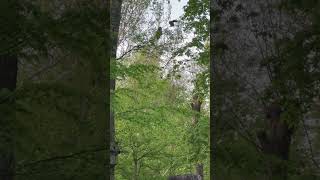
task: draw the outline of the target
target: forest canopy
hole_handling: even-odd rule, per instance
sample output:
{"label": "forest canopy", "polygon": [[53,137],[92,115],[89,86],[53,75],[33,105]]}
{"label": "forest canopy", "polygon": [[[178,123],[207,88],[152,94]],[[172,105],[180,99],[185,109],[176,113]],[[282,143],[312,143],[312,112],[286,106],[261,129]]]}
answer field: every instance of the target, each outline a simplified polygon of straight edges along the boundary
{"label": "forest canopy", "polygon": [[[115,179],[166,179],[170,176],[197,174],[196,167],[203,167],[202,177],[209,180],[209,113],[208,109],[209,87],[208,80],[209,72],[208,68],[209,60],[209,15],[209,0],[199,4],[195,1],[184,1],[184,8],[180,4],[181,17],[174,18],[170,16],[175,9],[178,2],[153,1],[146,0],[138,3],[129,0],[123,1],[119,29],[117,58],[112,64],[112,76],[117,80],[111,103],[114,109],[115,125],[115,140],[120,149],[115,170]],[[193,24],[194,16],[204,16],[198,21],[202,24]],[[193,38],[187,40],[188,35]]]}

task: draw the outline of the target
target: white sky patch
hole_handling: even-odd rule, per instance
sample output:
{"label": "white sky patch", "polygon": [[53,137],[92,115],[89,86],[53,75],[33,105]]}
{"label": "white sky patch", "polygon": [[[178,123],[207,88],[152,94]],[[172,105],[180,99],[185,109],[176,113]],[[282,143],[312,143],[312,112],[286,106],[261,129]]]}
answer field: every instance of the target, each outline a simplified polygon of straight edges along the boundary
{"label": "white sky patch", "polygon": [[[163,76],[166,76],[173,68],[176,63],[182,64],[181,65],[179,73],[182,77],[179,79],[171,79],[173,83],[178,85],[184,87],[188,94],[191,94],[194,85],[192,81],[197,73],[201,72],[201,69],[197,65],[195,61],[189,57],[185,55],[179,56],[171,59],[172,52],[184,46],[193,39],[194,35],[193,33],[187,33],[183,31],[183,28],[179,22],[175,23],[173,27],[170,27],[169,22],[171,20],[180,20],[184,13],[184,6],[186,6],[189,0],[171,0],[169,4],[164,0],[163,9],[163,13],[160,19],[156,20],[157,16],[153,13],[152,9],[152,5],[147,9],[144,15],[145,19],[142,21],[146,22],[140,26],[142,32],[146,32],[150,38],[154,34],[159,26],[162,27],[163,31],[169,31],[174,34],[178,36],[182,35],[183,37],[182,41],[177,38],[177,42],[170,45],[172,50],[167,51],[161,57],[161,62],[160,64],[163,68]],[[118,57],[129,50],[136,45],[129,41],[119,44],[117,53]],[[160,44],[166,41],[167,38],[170,38],[163,34],[159,41]],[[190,48],[191,52],[196,52],[195,48]],[[169,41],[176,40],[171,38]],[[157,1],[161,3],[161,0]],[[183,64],[186,63],[186,65]]]}
{"label": "white sky patch", "polygon": [[[192,81],[197,73],[199,72],[199,70],[194,63],[189,63],[193,61],[189,57],[185,55],[176,57],[175,58],[170,60],[169,58],[170,56],[170,52],[167,53],[169,54],[166,54],[161,57],[162,61],[161,66],[165,66],[164,67],[163,71],[165,75],[169,72],[174,65],[173,61],[182,62],[188,62],[189,67],[185,67],[180,71],[181,79],[177,80],[173,80],[173,82],[184,87],[187,92],[187,93],[191,93],[193,89],[194,86]],[[170,2],[170,6],[166,5],[165,9],[167,10],[171,10],[170,15],[170,20],[180,20],[184,13],[184,6],[186,6],[188,2],[188,0],[180,0],[182,1],[175,0],[171,0]],[[176,31],[177,34],[182,33],[184,38],[183,42],[180,43],[177,47],[177,48],[182,47],[192,40],[194,36],[193,33],[188,33],[181,31],[181,27],[179,27],[179,22],[175,24],[175,26],[174,27],[170,27],[168,23],[168,21],[163,27],[168,28],[173,31]],[[180,30],[181,32],[178,31]]]}
{"label": "white sky patch", "polygon": [[184,11],[183,7],[187,5],[188,1],[189,0],[181,0],[180,2],[177,0],[172,0],[170,1],[172,8],[171,15],[172,19],[179,19],[179,17],[183,15]]}

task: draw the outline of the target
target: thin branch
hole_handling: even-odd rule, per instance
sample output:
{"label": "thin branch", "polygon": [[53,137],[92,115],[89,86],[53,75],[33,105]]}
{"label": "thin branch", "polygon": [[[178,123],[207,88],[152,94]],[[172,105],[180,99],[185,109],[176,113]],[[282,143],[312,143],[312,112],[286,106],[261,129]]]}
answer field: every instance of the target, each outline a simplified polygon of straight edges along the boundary
{"label": "thin branch", "polygon": [[302,119],[303,126],[305,134],[306,137],[308,142],[310,153],[311,159],[314,164],[317,168],[320,168],[319,164],[318,163],[315,159],[312,146],[311,139],[310,139],[308,131],[306,126],[305,121],[306,120]]}
{"label": "thin branch", "polygon": [[[70,155],[61,156],[57,156],[44,159],[32,162],[19,164],[16,166],[21,166],[23,167],[35,165],[41,163],[43,163],[58,160],[62,160],[70,158],[74,158],[81,155],[89,153],[95,153],[103,151],[105,151],[108,149],[105,147],[103,148],[99,148],[90,150],[86,150],[70,154]],[[20,172],[4,173],[0,173],[0,175],[13,175],[15,176],[30,175],[43,173],[43,171],[34,172],[36,171],[30,172],[30,171],[28,172]]]}
{"label": "thin branch", "polygon": [[[260,147],[257,149],[261,149],[261,147],[255,142],[254,137],[250,132],[245,126],[245,125],[242,121],[241,119],[243,119],[239,117],[233,109],[231,109],[232,114],[236,117],[236,120],[237,118],[240,125],[243,129],[245,133],[246,133],[248,137],[247,137],[251,142],[255,144],[256,147]],[[236,121],[235,119],[234,121]]]}
{"label": "thin branch", "polygon": [[127,55],[131,53],[132,51],[136,51],[146,46],[144,45],[139,45],[135,46],[131,49],[121,55],[120,57],[116,58],[116,60],[118,60],[122,59]]}
{"label": "thin branch", "polygon": [[54,67],[60,63],[61,61],[60,60],[55,62],[54,63],[44,67],[27,78],[27,80],[31,80],[37,76],[38,76],[42,73]]}
{"label": "thin branch", "polygon": [[237,132],[237,133],[247,141],[256,147],[257,150],[261,150],[257,152],[263,151],[262,150],[262,149],[257,143],[246,136],[239,131],[238,130],[237,128],[232,125],[232,124],[227,121],[226,120],[227,125]]}
{"label": "thin branch", "polygon": [[78,152],[72,153],[68,155],[66,155],[56,156],[39,160],[27,163],[18,164],[18,166],[26,167],[27,166],[32,166],[40,163],[44,163],[59,160],[63,160],[65,159],[74,158],[81,155],[90,153],[90,154],[99,152],[104,151],[105,151],[108,149],[105,147],[101,148],[98,148],[89,150],[85,150]]}
{"label": "thin branch", "polygon": [[232,73],[232,75],[239,79],[242,83],[250,86],[253,91],[253,92],[256,96],[256,98],[255,98],[249,94],[248,95],[249,98],[255,101],[260,101],[265,107],[266,105],[266,104],[262,98],[258,98],[262,95],[260,94],[255,85],[246,78],[244,77],[236,71],[232,70],[231,67],[226,64],[224,64],[224,66],[228,71],[228,72]]}
{"label": "thin branch", "polygon": [[155,150],[155,151],[151,149],[151,150],[148,151],[143,154],[139,157],[137,159],[138,161],[145,157],[149,155],[156,154],[162,151],[162,149],[160,150]]}

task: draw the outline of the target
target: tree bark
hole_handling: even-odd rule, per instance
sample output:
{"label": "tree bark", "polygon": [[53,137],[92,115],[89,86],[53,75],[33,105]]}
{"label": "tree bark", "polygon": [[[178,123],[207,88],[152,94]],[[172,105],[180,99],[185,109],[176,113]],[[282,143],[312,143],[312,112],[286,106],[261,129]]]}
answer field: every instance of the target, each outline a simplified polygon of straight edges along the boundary
{"label": "tree bark", "polygon": [[258,133],[258,138],[260,142],[262,149],[263,153],[274,156],[280,160],[278,163],[273,161],[267,162],[269,164],[269,168],[268,172],[270,179],[281,180],[287,180],[287,171],[286,164],[283,164],[288,161],[289,157],[289,153],[292,133],[292,129],[288,127],[287,123],[281,121],[280,116],[282,112],[280,106],[276,104],[272,104],[267,108],[266,113],[267,123],[265,129]]}
{"label": "tree bark", "polygon": [[192,109],[195,113],[194,117],[193,118],[192,123],[194,126],[198,123],[200,111],[201,111],[201,107],[202,103],[198,96],[196,95],[194,95],[193,98],[193,100],[191,104]]}
{"label": "tree bark", "polygon": [[[111,3],[111,41],[110,64],[115,64],[112,62],[116,60],[116,56],[118,43],[118,36],[121,17],[121,12],[122,0],[112,0]],[[111,106],[110,109],[110,159],[110,180],[114,180],[114,174],[117,157],[118,153],[119,153],[118,148],[115,141],[115,121],[114,112]],[[111,95],[115,90],[115,83],[116,85],[115,79],[110,79],[110,89]]]}
{"label": "tree bark", "polygon": [[[13,121],[15,117],[14,99],[11,95],[9,98],[7,94],[2,97],[0,95],[0,106],[1,110],[0,125],[1,126],[0,131],[0,180],[14,180],[14,158],[13,135]],[[0,90],[7,89],[11,92],[15,90],[16,86],[17,78],[17,69],[18,71],[17,62],[17,57],[14,55],[0,55]]]}
{"label": "tree bark", "polygon": [[200,176],[201,178],[201,180],[204,179],[203,166],[203,164],[198,164],[196,167],[196,174]]}
{"label": "tree bark", "polygon": [[133,180],[138,180],[139,178],[139,171],[138,173],[139,169],[138,171],[139,166],[138,168],[138,163],[139,163],[137,159],[135,157],[134,162],[134,176]]}

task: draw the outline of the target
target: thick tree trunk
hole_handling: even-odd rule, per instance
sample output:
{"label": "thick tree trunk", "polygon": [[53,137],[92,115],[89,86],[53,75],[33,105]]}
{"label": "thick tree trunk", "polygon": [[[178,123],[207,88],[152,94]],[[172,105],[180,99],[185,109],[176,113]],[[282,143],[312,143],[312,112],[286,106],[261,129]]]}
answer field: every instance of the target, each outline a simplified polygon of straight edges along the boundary
{"label": "thick tree trunk", "polygon": [[[112,61],[115,61],[116,57],[118,41],[118,35],[121,17],[121,10],[122,0],[112,0],[111,3],[111,54],[110,58],[111,63],[109,64],[113,64]],[[111,107],[110,114],[110,180],[114,180],[114,174],[117,156],[119,152],[115,140],[115,121],[114,112],[112,108]],[[115,89],[115,79],[111,79],[110,82],[110,89],[111,93],[113,93]]]}
{"label": "thick tree trunk", "polygon": [[273,104],[267,108],[266,113],[267,123],[265,129],[258,133],[258,138],[261,144],[262,150],[265,154],[274,156],[280,160],[279,162],[272,161],[268,162],[269,170],[268,169],[269,178],[273,180],[287,180],[287,172],[286,163],[289,158],[289,153],[292,133],[292,129],[290,129],[286,123],[281,121],[280,116],[282,111],[279,105]]}
{"label": "thick tree trunk", "polygon": [[[14,113],[14,98],[8,98],[7,96],[3,97],[0,96],[0,106],[1,110],[0,125],[1,126],[0,131],[0,180],[14,180],[14,164],[15,164],[14,160],[13,137],[13,127]],[[0,55],[0,90],[7,89],[11,91],[14,91],[16,87],[17,75],[17,57],[10,55]]]}

